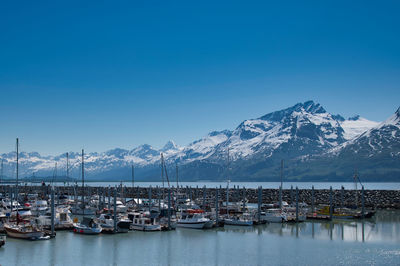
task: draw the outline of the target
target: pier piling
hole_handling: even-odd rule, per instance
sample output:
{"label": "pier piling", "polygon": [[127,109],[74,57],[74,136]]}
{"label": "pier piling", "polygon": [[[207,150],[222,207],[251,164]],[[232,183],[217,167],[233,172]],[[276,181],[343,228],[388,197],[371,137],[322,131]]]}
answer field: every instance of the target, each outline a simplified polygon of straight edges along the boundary
{"label": "pier piling", "polygon": [[216,188],[215,203],[216,219],[216,223],[218,227],[219,223],[219,209],[218,211],[219,207],[218,209],[219,201],[219,192],[218,188]]}
{"label": "pier piling", "polygon": [[362,186],[361,195],[361,201],[362,207],[361,212],[362,218],[365,218],[365,205],[364,190],[364,186]]}
{"label": "pier piling", "polygon": [[296,222],[298,222],[299,214],[299,191],[297,185],[296,187]]}
{"label": "pier piling", "polygon": [[113,221],[114,223],[114,233],[118,232],[117,231],[117,203],[116,205],[117,197],[117,190],[115,187],[113,192],[114,196],[114,207],[113,205],[114,209],[113,211],[114,217]]}
{"label": "pier piling", "polygon": [[55,197],[54,192],[54,187],[52,187],[51,190],[51,236],[53,237],[55,234],[55,206],[54,206],[55,204],[54,195]]}
{"label": "pier piling", "polygon": [[330,204],[329,212],[330,216],[330,220],[332,220],[333,216],[333,194],[332,185],[330,188],[330,192],[329,196]]}
{"label": "pier piling", "polygon": [[315,200],[314,189],[314,185],[312,185],[311,198],[311,208],[313,214],[315,210]]}
{"label": "pier piling", "polygon": [[258,208],[257,217],[258,223],[261,223],[261,212],[262,196],[262,188],[260,185],[258,188]]}

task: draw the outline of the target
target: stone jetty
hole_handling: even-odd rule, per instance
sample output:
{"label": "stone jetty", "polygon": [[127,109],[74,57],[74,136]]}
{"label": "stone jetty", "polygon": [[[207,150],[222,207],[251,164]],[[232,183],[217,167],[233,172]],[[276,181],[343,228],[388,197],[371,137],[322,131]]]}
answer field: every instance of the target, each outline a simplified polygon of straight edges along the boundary
{"label": "stone jetty", "polygon": [[[375,209],[400,209],[400,190],[364,190],[364,201],[365,207]],[[166,197],[168,193],[168,188],[161,188],[156,186],[148,187],[140,187],[122,186],[118,185],[117,189],[119,197],[126,198],[148,198],[150,188],[153,199]],[[185,194],[193,199],[203,199],[203,197],[214,199],[218,189],[220,200],[226,200],[227,196],[227,191],[226,187],[211,188],[199,187],[183,187],[179,186],[179,193]],[[362,190],[356,190],[338,189],[333,191],[333,202],[334,206],[360,206],[362,199]],[[59,186],[55,187],[56,193],[71,196],[81,196],[83,190],[86,197],[95,194],[107,196],[107,187],[101,187],[87,186],[83,189],[80,185],[76,186]],[[312,194],[314,194],[314,205],[330,203],[330,189],[315,189],[314,191],[311,189],[299,189],[299,202],[304,202],[310,205],[312,204]],[[229,189],[229,201],[233,202],[240,201],[245,198],[251,203],[258,203],[258,190],[253,188],[234,187]],[[52,191],[49,185],[43,186],[19,185],[18,190],[19,194],[39,194],[48,197]],[[279,189],[262,189],[262,203],[274,203],[279,201]],[[282,200],[291,203],[296,201],[296,188],[291,189],[286,189],[282,190]],[[5,192],[7,195],[13,187],[9,185],[1,185],[0,192],[3,196]],[[176,187],[171,187],[172,191],[176,191]]]}

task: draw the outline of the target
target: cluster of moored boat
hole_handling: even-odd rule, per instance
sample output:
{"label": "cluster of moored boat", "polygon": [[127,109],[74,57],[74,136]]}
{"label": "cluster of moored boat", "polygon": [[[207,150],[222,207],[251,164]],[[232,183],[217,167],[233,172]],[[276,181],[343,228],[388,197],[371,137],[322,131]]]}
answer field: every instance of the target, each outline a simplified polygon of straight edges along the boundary
{"label": "cluster of moored boat", "polygon": [[[108,205],[101,201],[99,195],[93,195],[89,199],[81,201],[62,195],[57,195],[54,206],[54,212],[52,216],[49,199],[36,195],[20,195],[17,200],[11,200],[4,196],[0,202],[0,230],[6,233],[9,237],[33,240],[49,239],[52,235],[52,217],[54,217],[53,230],[70,230],[78,234],[122,233],[132,230],[145,231],[153,231],[172,230],[178,227],[196,229],[207,229],[226,225],[241,226],[249,226],[266,223],[302,222],[308,219],[352,219],[361,218],[361,210],[345,208],[338,208],[331,211],[329,206],[319,206],[311,210],[305,203],[301,203],[296,206],[292,206],[285,202],[270,204],[263,204],[258,208],[250,208],[245,200],[238,202],[222,202],[217,205],[203,202],[193,201],[177,191],[171,199],[168,208],[167,199],[150,200],[146,199],[121,199],[109,200]],[[373,215],[373,211],[367,211],[362,215],[367,218]],[[5,244],[5,236],[0,236],[0,246]]]}

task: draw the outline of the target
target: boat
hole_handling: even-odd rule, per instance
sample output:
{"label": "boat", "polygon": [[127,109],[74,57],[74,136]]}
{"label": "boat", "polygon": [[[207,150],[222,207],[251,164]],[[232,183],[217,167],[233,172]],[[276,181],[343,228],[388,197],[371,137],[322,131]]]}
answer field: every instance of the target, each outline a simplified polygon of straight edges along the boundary
{"label": "boat", "polygon": [[118,232],[124,233],[122,232],[127,232],[131,229],[132,225],[132,221],[129,219],[125,217],[119,217],[117,221],[117,228]]}
{"label": "boat", "polygon": [[[361,210],[356,209],[344,208],[333,208],[332,213],[332,218],[335,219],[359,219],[363,218],[363,216]],[[324,205],[314,213],[316,214],[314,215],[323,215],[331,217],[330,216],[330,206],[328,205]],[[376,212],[372,211],[365,210],[364,214],[364,218],[371,218],[375,213]]]}
{"label": "boat", "polygon": [[31,224],[10,224],[8,223],[4,225],[4,228],[8,236],[15,238],[32,240],[39,239],[43,237],[44,237],[44,231],[40,228]]}
{"label": "boat", "polygon": [[[73,221],[70,216],[70,212],[68,208],[59,206],[61,207],[59,207],[55,208],[55,210],[54,225],[56,230],[63,230],[72,229],[74,226]],[[51,228],[51,214],[52,213],[48,212],[44,215],[41,215],[37,218],[35,219],[37,224],[41,225],[47,229]]]}
{"label": "boat", "polygon": [[44,215],[49,209],[48,204],[46,200],[37,200],[33,202],[31,206],[31,211],[33,215]]}
{"label": "boat", "polygon": [[114,221],[111,215],[107,214],[101,214],[97,220],[102,229],[102,233],[110,233],[114,232]]}
{"label": "boat", "polygon": [[260,218],[263,222],[264,221],[271,223],[281,223],[287,221],[287,217],[285,212],[280,209],[274,208],[270,209],[266,209],[268,210],[261,212]]}
{"label": "boat", "polygon": [[213,221],[205,217],[204,212],[203,210],[199,209],[189,209],[182,212],[180,217],[177,222],[177,227],[196,229],[201,229],[212,228],[212,227],[214,223]]}
{"label": "boat", "polygon": [[[103,214],[105,213],[101,214],[97,220],[98,224],[99,223],[103,230],[101,231],[104,233],[113,233],[114,231],[114,221],[113,217],[109,214]],[[122,217],[117,218],[117,231],[118,233],[127,232],[129,231],[131,227],[132,221],[126,218]]]}
{"label": "boat", "polygon": [[[123,204],[122,201],[118,200],[116,200],[116,212],[119,213],[125,213],[128,209],[128,207]],[[114,203],[111,203],[112,209],[114,209]]]}
{"label": "boat", "polygon": [[224,224],[227,225],[244,226],[249,226],[253,225],[253,220],[247,215],[236,215],[234,216],[229,216],[229,217],[224,219]]}
{"label": "boat", "polygon": [[128,217],[132,222],[131,227],[133,230],[144,231],[161,231],[161,226],[158,220],[158,218],[154,218],[148,217],[150,216],[145,214],[147,213],[141,213],[135,212],[137,213],[130,213],[129,212]]}
{"label": "boat", "polygon": [[83,217],[82,222],[80,223],[75,223],[73,231],[76,233],[88,235],[93,235],[100,234],[102,231],[102,227],[93,219],[89,217]]}

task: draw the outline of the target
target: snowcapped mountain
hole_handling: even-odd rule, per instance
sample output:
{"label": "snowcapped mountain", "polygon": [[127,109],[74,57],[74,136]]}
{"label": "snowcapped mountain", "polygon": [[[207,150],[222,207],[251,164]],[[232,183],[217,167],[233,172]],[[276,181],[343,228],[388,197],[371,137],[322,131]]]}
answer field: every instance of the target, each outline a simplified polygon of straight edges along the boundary
{"label": "snowcapped mountain", "polygon": [[[375,126],[367,130],[345,143],[333,149],[332,152],[337,154],[350,153],[357,154],[358,157],[373,157],[382,154],[394,157],[400,157],[400,108],[388,119],[381,123],[375,123]],[[370,120],[367,124],[371,125]]]}
{"label": "snowcapped mountain", "polygon": [[[270,113],[256,119],[245,120],[234,130],[215,131],[181,148],[172,141],[168,141],[161,149],[157,149],[147,144],[139,146],[130,150],[117,148],[101,153],[91,153],[85,154],[85,169],[89,178],[107,177],[112,178],[130,178],[130,164],[134,164],[139,173],[145,178],[158,178],[159,172],[160,156],[162,152],[167,163],[171,165],[177,162],[183,169],[182,173],[188,176],[204,179],[217,179],[225,175],[224,169],[228,160],[228,153],[231,167],[238,176],[255,176],[260,179],[262,175],[273,174],[269,169],[276,168],[276,162],[282,159],[298,162],[300,157],[324,154],[330,151],[351,147],[350,143],[368,136],[376,135],[376,141],[366,142],[378,149],[384,138],[390,145],[392,138],[398,138],[399,132],[393,133],[398,116],[390,119],[381,124],[356,116],[347,120],[339,115],[333,115],[329,113],[319,104],[312,101],[307,101],[282,110]],[[56,161],[59,176],[65,174],[66,160],[66,153],[56,156],[42,156],[35,152],[20,154],[21,176],[31,176],[34,171],[36,176],[50,176],[54,174]],[[6,176],[14,176],[15,162],[15,151],[0,156],[4,159],[4,172]],[[81,154],[72,151],[69,155],[71,169],[70,174],[75,178],[79,177]],[[378,135],[382,137],[379,141]]]}

